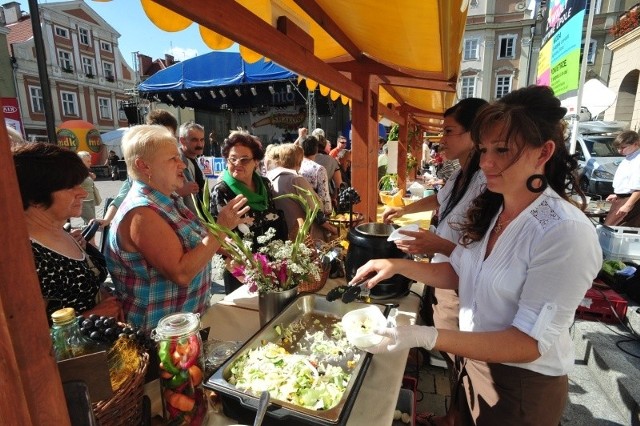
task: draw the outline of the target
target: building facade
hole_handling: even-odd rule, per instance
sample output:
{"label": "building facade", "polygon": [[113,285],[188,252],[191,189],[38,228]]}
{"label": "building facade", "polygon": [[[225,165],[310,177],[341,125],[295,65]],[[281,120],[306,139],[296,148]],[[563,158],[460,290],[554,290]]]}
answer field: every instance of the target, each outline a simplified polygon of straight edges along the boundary
{"label": "building facade", "polygon": [[[135,72],[124,60],[118,48],[119,33],[82,1],[70,1],[60,3],[40,4],[40,20],[53,101],[53,109],[56,126],[67,120],[84,120],[90,122],[101,132],[129,125],[123,106],[131,99],[129,94],[136,82]],[[8,31],[7,39],[15,89],[27,140],[47,140],[43,96],[38,71],[31,19],[29,15],[21,11],[19,2],[10,2],[2,6],[3,25]]]}
{"label": "building facade", "polygon": [[[536,71],[541,39],[543,35],[542,21],[547,2],[539,0],[518,1],[514,0],[470,0],[465,34],[462,47],[463,53],[458,84],[459,98],[478,97],[493,101],[514,90],[535,83]],[[586,80],[597,78],[605,84],[609,81],[612,63],[612,52],[607,46],[614,38],[609,30],[617,21],[620,15],[638,1],[634,0],[587,0],[587,10],[583,27],[583,40],[586,33],[589,8],[594,1],[594,14],[590,40],[586,43],[588,56],[587,61]]]}

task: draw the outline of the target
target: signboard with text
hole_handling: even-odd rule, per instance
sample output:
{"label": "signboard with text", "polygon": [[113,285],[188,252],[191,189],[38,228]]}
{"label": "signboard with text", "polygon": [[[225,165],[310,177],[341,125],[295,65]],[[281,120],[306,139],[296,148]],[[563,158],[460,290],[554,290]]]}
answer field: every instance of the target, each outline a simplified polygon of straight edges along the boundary
{"label": "signboard with text", "polygon": [[2,105],[5,123],[5,125],[9,126],[25,137],[23,125],[20,114],[20,110],[17,98],[1,97],[0,101]]}
{"label": "signboard with text", "polygon": [[580,55],[582,43],[582,30],[586,5],[586,0],[550,0],[547,4],[547,15],[545,23],[545,29],[538,61],[536,84],[550,86],[558,98],[563,99],[576,95],[579,83]]}

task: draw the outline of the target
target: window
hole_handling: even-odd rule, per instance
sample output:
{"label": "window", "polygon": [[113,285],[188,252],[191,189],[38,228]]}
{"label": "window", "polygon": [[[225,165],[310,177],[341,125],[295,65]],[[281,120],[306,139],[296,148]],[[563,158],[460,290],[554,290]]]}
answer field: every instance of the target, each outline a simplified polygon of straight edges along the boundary
{"label": "window", "polygon": [[118,109],[118,119],[121,121],[126,121],[128,120],[124,110],[124,106],[125,102],[126,101],[120,100],[117,101]]}
{"label": "window", "polygon": [[511,90],[512,76],[497,76],[496,81],[496,98],[498,99],[509,93]]}
{"label": "window", "polygon": [[99,115],[101,119],[112,119],[111,100],[112,99],[102,97],[98,97],[99,111]]}
{"label": "window", "polygon": [[[590,40],[589,44],[587,60],[587,64],[590,65],[594,65],[595,63],[597,48],[597,41],[593,40]],[[580,57],[581,63],[582,61],[582,56],[584,52],[584,42],[581,47]]]}
{"label": "window", "polygon": [[29,91],[31,102],[31,108],[32,112],[36,113],[40,113],[44,112],[44,106],[43,93],[41,87],[29,86]]}
{"label": "window", "polygon": [[112,63],[107,62],[103,62],[103,71],[104,75],[107,80],[112,81],[114,80],[113,65]]}
{"label": "window", "polygon": [[591,3],[594,1],[595,1],[595,5],[594,12],[595,14],[599,14],[600,13],[601,3],[602,3],[601,0],[588,0],[586,2],[585,10],[585,14],[587,14],[587,16],[590,12]]}
{"label": "window", "polygon": [[498,51],[498,59],[511,58],[515,58],[516,36],[512,35],[505,35],[499,36]]}
{"label": "window", "polygon": [[463,99],[473,97],[475,97],[476,76],[468,76],[466,77],[462,77],[460,83],[460,98]]}
{"label": "window", "polygon": [[464,60],[478,60],[478,39],[465,39],[464,46]]}
{"label": "window", "polygon": [[76,93],[70,92],[60,91],[61,96],[63,111],[63,115],[68,116],[78,116],[77,102],[77,98]]}
{"label": "window", "polygon": [[71,72],[73,71],[72,64],[71,53],[67,51],[61,50],[59,48],[58,53],[58,57],[59,65],[64,71]]}
{"label": "window", "polygon": [[62,27],[56,26],[55,25],[54,30],[56,35],[60,37],[67,38],[68,40],[69,36],[69,33],[67,29]]}
{"label": "window", "polygon": [[89,46],[90,44],[89,30],[85,28],[78,28],[79,40],[81,44]]}
{"label": "window", "polygon": [[94,62],[92,58],[83,56],[82,59],[83,72],[88,76],[89,76],[93,77],[95,73],[94,72]]}
{"label": "window", "polygon": [[111,52],[112,51],[112,47],[111,43],[104,41],[100,41],[100,48],[105,51]]}

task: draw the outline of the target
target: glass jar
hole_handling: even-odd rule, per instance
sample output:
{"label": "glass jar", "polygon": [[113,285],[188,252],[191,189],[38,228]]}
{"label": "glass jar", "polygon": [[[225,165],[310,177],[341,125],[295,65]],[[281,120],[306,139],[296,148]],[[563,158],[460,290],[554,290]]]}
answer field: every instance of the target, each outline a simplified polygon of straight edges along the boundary
{"label": "glass jar", "polygon": [[165,419],[171,424],[182,425],[201,425],[206,423],[208,411],[208,402],[202,386],[204,366],[203,360],[202,341],[199,333],[200,327],[200,321],[199,314],[189,313],[178,313],[163,317],[151,334],[152,338],[158,343],[158,355],[160,363],[160,378]]}
{"label": "glass jar", "polygon": [[78,323],[74,308],[67,307],[57,310],[50,315],[53,323],[51,331],[51,335],[55,356],[58,361],[92,353],[100,350],[99,344],[81,333]]}

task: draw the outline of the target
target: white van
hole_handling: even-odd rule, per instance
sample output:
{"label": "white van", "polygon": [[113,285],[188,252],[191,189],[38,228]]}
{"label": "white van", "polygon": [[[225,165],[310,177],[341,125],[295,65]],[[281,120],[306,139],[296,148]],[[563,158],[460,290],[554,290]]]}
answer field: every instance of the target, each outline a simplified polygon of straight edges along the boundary
{"label": "white van", "polygon": [[[605,197],[613,192],[612,182],[616,169],[624,157],[617,150],[613,145],[614,140],[618,133],[628,128],[628,123],[615,121],[588,121],[578,123],[578,133],[576,139],[576,154],[580,168],[579,171],[580,187],[587,194]],[[570,139],[566,141],[568,148]]]}

